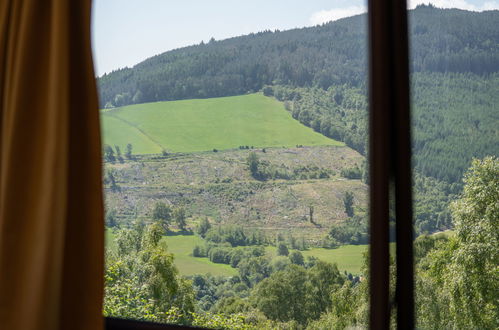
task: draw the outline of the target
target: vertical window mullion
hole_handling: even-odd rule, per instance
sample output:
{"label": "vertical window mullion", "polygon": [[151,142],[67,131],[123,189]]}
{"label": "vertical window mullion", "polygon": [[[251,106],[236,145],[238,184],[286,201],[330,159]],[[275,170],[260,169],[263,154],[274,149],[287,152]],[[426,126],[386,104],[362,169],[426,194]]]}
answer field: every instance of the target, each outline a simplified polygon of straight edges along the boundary
{"label": "vertical window mullion", "polygon": [[407,10],[406,1],[393,1],[393,26],[392,30],[393,36],[393,48],[394,82],[395,92],[393,114],[395,120],[393,128],[394,139],[393,143],[394,149],[394,169],[396,210],[396,233],[397,251],[396,255],[397,275],[396,291],[397,315],[397,326],[401,329],[414,329],[414,318],[413,237],[412,191],[411,146],[410,99],[409,70],[408,34],[407,21]]}
{"label": "vertical window mullion", "polygon": [[369,278],[370,294],[370,312],[369,325],[371,329],[386,329],[389,324],[389,256],[388,244],[389,234],[388,218],[389,214],[390,142],[390,114],[389,109],[391,105],[390,70],[389,33],[389,14],[384,1],[369,0],[369,44],[370,54],[369,77],[369,130],[370,196],[370,274]]}
{"label": "vertical window mullion", "polygon": [[413,308],[412,200],[411,190],[409,82],[408,57],[407,10],[405,1],[369,0],[369,25],[370,67],[369,71],[370,103],[370,219],[370,318],[369,323],[371,329],[385,329],[389,327],[390,313],[389,288],[389,206],[390,181],[394,183],[397,226],[396,232],[397,246],[397,280],[396,295],[398,328],[410,329],[414,327]]}

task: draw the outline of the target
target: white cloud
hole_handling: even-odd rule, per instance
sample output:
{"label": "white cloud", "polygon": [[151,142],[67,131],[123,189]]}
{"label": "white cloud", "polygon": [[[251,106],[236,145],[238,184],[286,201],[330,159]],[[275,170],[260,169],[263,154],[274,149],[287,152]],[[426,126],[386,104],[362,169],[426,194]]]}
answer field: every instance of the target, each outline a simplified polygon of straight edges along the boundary
{"label": "white cloud", "polygon": [[[475,5],[463,0],[408,0],[408,9],[414,9],[417,5],[430,3],[439,8],[455,8],[472,11],[479,11],[499,9],[499,1],[487,1],[479,5]],[[346,17],[352,16],[366,12],[367,10],[366,6],[349,6],[351,7],[335,8],[328,10],[323,10],[313,13],[309,20],[312,25],[315,25],[337,20]]]}
{"label": "white cloud", "polygon": [[329,10],[323,10],[316,12],[311,16],[309,20],[310,20],[311,24],[315,25],[337,20],[346,17],[352,16],[363,13],[367,12],[366,6],[349,6],[351,7],[340,8],[336,8]]}
{"label": "white cloud", "polygon": [[487,1],[480,5],[476,5],[469,3],[464,0],[408,0],[408,6],[411,10],[420,4],[425,4],[432,3],[435,7],[440,8],[455,8],[472,11],[479,11],[499,9],[499,1]]}

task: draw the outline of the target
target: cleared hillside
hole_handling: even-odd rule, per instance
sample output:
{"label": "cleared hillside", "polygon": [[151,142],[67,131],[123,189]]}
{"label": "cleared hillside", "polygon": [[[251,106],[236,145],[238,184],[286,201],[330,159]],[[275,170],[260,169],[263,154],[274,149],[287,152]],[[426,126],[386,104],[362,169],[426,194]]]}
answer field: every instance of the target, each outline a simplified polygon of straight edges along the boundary
{"label": "cleared hillside", "polygon": [[294,147],[298,145],[310,146],[327,145],[344,145],[342,143],[326,137],[301,124],[293,118],[281,102],[258,93],[242,96],[149,103],[133,105],[102,111],[102,115],[104,143],[113,146],[117,145],[124,149],[127,144],[132,143],[134,154],[152,154],[159,153],[163,150],[170,152],[189,152],[231,149],[241,146],[266,147]]}
{"label": "cleared hillside", "polygon": [[[366,208],[367,186],[359,180],[348,180],[340,176],[341,169],[362,165],[364,157],[347,147],[323,146],[319,147],[287,148],[268,148],[265,153],[261,150],[253,150],[262,162],[282,171],[293,173],[299,170],[299,177],[287,180],[277,180],[259,181],[251,177],[246,160],[251,150],[232,150],[217,152],[205,152],[182,154],[173,154],[166,156],[145,156],[124,163],[106,164],[107,171],[112,170],[118,187],[114,192],[107,184],[106,189],[106,202],[107,210],[116,212],[118,225],[126,226],[138,218],[150,222],[154,205],[159,201],[172,205],[183,205],[186,210],[188,227],[194,228],[199,218],[208,217],[214,224],[229,225],[239,225],[247,228],[260,229],[270,234],[290,232],[297,237],[303,236],[310,240],[318,240],[326,234],[333,223],[345,221],[347,217],[343,203],[343,196],[348,190],[354,194],[354,206],[357,214],[365,214]],[[315,225],[309,222],[309,206],[314,206]],[[319,178],[318,172],[327,172],[327,177]]]}

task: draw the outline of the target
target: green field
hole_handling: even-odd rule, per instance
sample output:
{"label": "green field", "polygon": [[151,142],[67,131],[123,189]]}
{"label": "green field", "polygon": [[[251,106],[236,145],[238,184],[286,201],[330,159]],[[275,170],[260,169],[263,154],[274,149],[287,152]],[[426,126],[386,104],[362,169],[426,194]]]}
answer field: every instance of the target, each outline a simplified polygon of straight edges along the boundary
{"label": "green field", "polygon": [[[159,244],[167,244],[167,251],[174,255],[174,262],[181,275],[187,276],[195,274],[207,274],[209,273],[216,276],[231,276],[237,274],[237,270],[228,265],[213,263],[207,258],[196,258],[191,256],[193,248],[197,245],[204,245],[204,241],[199,236],[191,235],[179,235],[177,236],[165,236]],[[115,235],[112,230],[107,229],[105,233],[106,250],[112,251],[116,250]]]}
{"label": "green field", "polygon": [[[162,244],[167,244],[167,250],[173,254],[175,258],[175,264],[181,275],[205,274],[209,273],[216,276],[232,276],[238,273],[237,269],[231,267],[225,264],[219,264],[211,262],[208,258],[196,258],[191,255],[193,248],[197,245],[204,245],[205,243],[203,239],[196,235],[177,235],[163,237]],[[346,245],[335,249],[314,248],[302,252],[304,256],[313,256],[325,261],[336,263],[340,271],[345,271],[355,274],[360,274],[360,270],[363,262],[363,255],[369,245]],[[115,248],[114,235],[110,230],[106,230],[106,248],[112,250]],[[275,254],[276,248],[272,246],[266,248],[268,254],[273,257]]]}
{"label": "green field", "polygon": [[[175,264],[179,270],[180,274],[186,276],[196,274],[208,274],[224,276],[232,276],[238,273],[237,269],[231,267],[225,264],[219,264],[211,262],[208,258],[196,258],[191,255],[193,248],[197,245],[203,246],[205,242],[202,238],[196,235],[177,235],[173,236],[165,236],[160,244],[167,244],[167,250],[173,254],[175,258]],[[337,264],[338,268],[341,272],[346,271],[355,275],[361,274],[361,270],[364,260],[364,253],[367,251],[368,245],[345,245],[335,249],[313,248],[301,252],[305,257],[312,256],[321,260]],[[106,230],[106,248],[111,250],[115,249],[114,235],[111,230]],[[276,257],[276,247],[272,246],[266,246],[267,254],[271,257]],[[390,254],[395,257],[395,243],[390,243]]]}
{"label": "green field", "polygon": [[230,276],[235,275],[238,273],[237,269],[231,267],[225,264],[219,264],[211,262],[208,258],[196,258],[191,256],[193,248],[197,245],[204,245],[204,241],[199,236],[191,235],[179,235],[177,236],[167,236],[161,241],[167,243],[167,250],[173,254],[175,258],[175,264],[179,270],[180,274],[188,276],[188,275],[199,274],[205,274],[209,273],[213,275]]}
{"label": "green field", "polygon": [[[364,259],[364,253],[367,251],[368,245],[345,245],[335,249],[313,248],[301,252],[305,258],[308,256],[312,256],[321,260],[337,264],[338,268],[341,272],[346,271],[355,275],[359,275]],[[276,254],[276,248],[272,246],[267,248],[268,253],[274,257]]]}
{"label": "green field", "polygon": [[117,145],[123,148],[131,142],[134,154],[149,154],[160,153],[163,149],[172,152],[188,152],[231,149],[241,146],[268,147],[293,147],[297,145],[311,146],[322,145],[343,145],[343,143],[330,139],[301,124],[292,118],[281,102],[258,93],[248,95],[218,98],[159,102],[133,105],[101,111],[102,126],[104,143],[113,146]]}
{"label": "green field", "polygon": [[[218,275],[229,276],[237,274],[237,270],[225,264],[217,264],[210,262],[208,258],[195,258],[190,255],[195,245],[204,245],[204,241],[198,236],[192,235],[187,236],[181,235],[176,236],[167,236],[164,240],[168,247],[168,251],[174,254],[175,258],[175,263],[182,275],[186,275],[210,273],[213,275]],[[345,271],[355,274],[359,274],[363,261],[363,257],[368,245],[347,245],[334,249],[313,248],[302,252],[304,256],[313,256],[325,261],[336,263],[340,271]],[[267,252],[271,257],[275,256],[276,247],[266,247]]]}
{"label": "green field", "polygon": [[162,153],[162,147],[154,142],[146,135],[138,129],[123,120],[118,116],[112,115],[111,112],[106,112],[101,114],[102,121],[101,126],[104,134],[104,143],[113,146],[118,145],[123,151],[128,143],[132,144],[135,153],[154,153]]}
{"label": "green field", "polygon": [[364,260],[364,253],[367,251],[368,245],[347,245],[334,249],[330,249],[316,248],[305,251],[303,253],[304,256],[313,256],[318,258],[321,260],[336,263],[340,271],[346,271],[356,275],[360,273]]}
{"label": "green field", "polygon": [[[211,273],[213,275],[231,276],[237,274],[237,270],[225,264],[218,264],[210,262],[208,258],[198,258],[190,256],[195,245],[204,245],[205,242],[198,236],[194,235],[179,235],[177,236],[166,236],[163,241],[167,244],[168,251],[174,254],[176,265],[182,275],[187,275]],[[359,274],[363,261],[363,255],[369,245],[346,245],[335,249],[314,248],[302,252],[304,256],[313,256],[325,261],[336,263],[340,271],[345,271],[355,274]],[[270,256],[275,256],[275,247],[266,247]]]}

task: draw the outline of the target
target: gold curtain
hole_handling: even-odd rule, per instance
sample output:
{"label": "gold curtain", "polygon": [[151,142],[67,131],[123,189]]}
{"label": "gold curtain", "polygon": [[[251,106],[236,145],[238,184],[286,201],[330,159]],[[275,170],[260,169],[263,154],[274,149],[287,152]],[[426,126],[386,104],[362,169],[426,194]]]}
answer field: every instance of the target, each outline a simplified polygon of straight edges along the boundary
{"label": "gold curtain", "polygon": [[97,99],[90,43],[91,0],[0,0],[0,329],[98,329],[103,327],[102,306],[103,284],[103,210],[101,180],[100,134]]}

